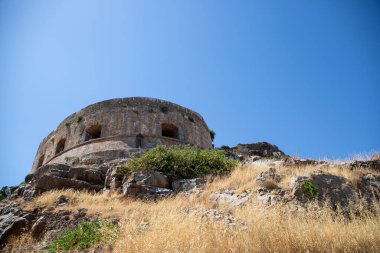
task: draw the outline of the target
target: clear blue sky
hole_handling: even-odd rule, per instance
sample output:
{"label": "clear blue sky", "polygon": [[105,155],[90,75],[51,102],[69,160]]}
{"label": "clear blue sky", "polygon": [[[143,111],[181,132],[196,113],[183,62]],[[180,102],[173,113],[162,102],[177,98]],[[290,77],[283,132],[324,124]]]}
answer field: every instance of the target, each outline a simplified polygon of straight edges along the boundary
{"label": "clear blue sky", "polygon": [[111,98],[137,96],[155,97],[171,101],[190,108],[203,115],[210,128],[216,131],[216,146],[266,141],[276,144],[288,154],[314,158],[338,158],[361,152],[369,152],[380,148],[380,1],[323,0],[313,1],[220,1],[184,1],[144,1],[47,0],[29,1],[1,0],[0,5],[0,185],[19,184],[30,170],[39,142],[68,115],[92,103]]}

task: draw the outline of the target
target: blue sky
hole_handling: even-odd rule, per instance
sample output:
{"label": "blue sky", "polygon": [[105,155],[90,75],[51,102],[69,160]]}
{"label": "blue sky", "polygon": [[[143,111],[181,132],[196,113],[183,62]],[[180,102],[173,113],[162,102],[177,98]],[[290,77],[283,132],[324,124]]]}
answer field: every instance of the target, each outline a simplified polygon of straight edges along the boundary
{"label": "blue sky", "polygon": [[210,128],[216,131],[216,146],[266,141],[276,144],[288,154],[314,158],[335,158],[346,157],[355,153],[380,150],[380,3],[376,1],[322,1],[203,1],[157,1],[97,1],[93,0],[33,1],[1,0],[0,5],[0,162],[0,185],[19,184],[30,170],[39,142],[68,115],[92,103],[111,98],[136,96],[155,97],[171,101],[192,109],[203,115]]}

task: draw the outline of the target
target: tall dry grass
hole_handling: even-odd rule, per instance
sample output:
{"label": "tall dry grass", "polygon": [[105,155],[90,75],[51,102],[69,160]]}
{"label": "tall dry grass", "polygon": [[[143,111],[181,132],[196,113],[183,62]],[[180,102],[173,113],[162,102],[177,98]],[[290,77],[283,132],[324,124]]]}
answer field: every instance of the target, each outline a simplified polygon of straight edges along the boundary
{"label": "tall dry grass", "polygon": [[[349,219],[342,215],[338,215],[328,208],[312,208],[308,211],[294,211],[286,206],[263,207],[253,195],[251,200],[245,205],[241,207],[231,207],[220,205],[210,201],[209,194],[224,188],[235,188],[237,192],[258,187],[254,179],[262,171],[274,166],[283,179],[279,183],[280,187],[288,188],[288,182],[293,175],[308,175],[316,170],[321,170],[353,180],[364,171],[350,171],[340,166],[332,165],[293,167],[286,167],[275,165],[268,162],[253,166],[241,165],[228,177],[217,178],[205,186],[205,192],[197,197],[182,195],[156,201],[138,201],[124,198],[118,195],[111,195],[93,194],[69,190],[48,192],[37,198],[35,204],[51,206],[58,197],[63,194],[71,198],[70,204],[58,208],[73,210],[79,208],[88,208],[90,215],[99,212],[104,217],[116,217],[120,218],[119,231],[112,247],[113,252],[241,252],[380,252],[380,212],[378,207],[374,213],[364,213],[360,216],[353,216]],[[190,213],[185,211],[190,207],[195,208],[216,208],[227,214],[235,216],[241,222],[234,226],[230,226],[223,220],[209,219],[198,212]]]}

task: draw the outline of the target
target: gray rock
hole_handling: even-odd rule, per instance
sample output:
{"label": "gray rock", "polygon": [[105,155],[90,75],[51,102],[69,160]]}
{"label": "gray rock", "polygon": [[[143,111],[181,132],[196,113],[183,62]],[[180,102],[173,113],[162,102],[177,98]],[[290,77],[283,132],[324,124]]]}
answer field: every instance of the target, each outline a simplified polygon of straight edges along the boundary
{"label": "gray rock", "polygon": [[156,171],[139,171],[133,173],[129,182],[141,185],[147,185],[162,188],[168,188],[169,186],[169,181],[167,177],[161,173]]}
{"label": "gray rock", "polygon": [[274,168],[270,168],[268,171],[264,172],[260,172],[260,174],[255,178],[256,182],[264,182],[270,180],[272,180],[274,182],[278,182],[282,179],[281,178],[277,173],[276,175],[276,170]]}
{"label": "gray rock", "polygon": [[353,185],[344,178],[339,176],[329,174],[320,173],[316,174],[313,174],[309,177],[295,177],[291,180],[292,194],[299,201],[304,202],[315,198],[302,187],[302,182],[306,181],[306,180],[310,181],[317,191],[316,199],[318,200],[320,204],[328,205],[334,209],[340,207],[344,211],[348,211],[350,207],[355,207],[358,200],[358,196]]}
{"label": "gray rock", "polygon": [[231,206],[240,206],[246,203],[249,199],[249,193],[250,192],[246,191],[240,194],[236,194],[232,191],[227,190],[219,193],[215,193],[210,195],[211,200],[215,201],[219,204],[221,204]]}
{"label": "gray rock", "polygon": [[368,174],[367,175],[360,177],[359,186],[359,192],[362,197],[367,201],[367,204],[371,205],[375,202],[376,202],[380,201],[380,175]]}
{"label": "gray rock", "polygon": [[47,222],[45,217],[42,216],[34,223],[31,229],[32,236],[37,239],[38,238],[42,237],[43,233],[44,228],[45,230],[46,224]]}
{"label": "gray rock", "polygon": [[64,195],[60,195],[56,200],[54,203],[56,204],[54,205],[63,205],[68,203],[69,202],[69,198],[68,197]]}
{"label": "gray rock", "polygon": [[203,185],[206,184],[207,181],[204,179],[200,178],[197,178],[193,179],[186,179],[176,180],[172,182],[172,187],[173,191],[177,192],[184,191],[189,191],[193,189],[198,188]]}
{"label": "gray rock", "polygon": [[78,219],[86,216],[88,209],[84,208],[80,208],[74,212],[73,215],[75,219]]}
{"label": "gray rock", "polygon": [[257,191],[257,199],[264,204],[269,206],[282,201],[285,199],[286,192],[284,189],[280,188],[274,189],[276,190],[271,190],[264,188],[259,188]]}
{"label": "gray rock", "polygon": [[6,242],[9,236],[17,234],[24,231],[28,224],[27,220],[25,218],[19,217],[10,212],[10,213],[0,216],[0,245],[1,245]]}
{"label": "gray rock", "polygon": [[152,186],[135,184],[136,183],[125,183],[123,186],[123,194],[124,196],[128,196],[147,199],[164,197],[170,195],[173,191],[169,189]]}

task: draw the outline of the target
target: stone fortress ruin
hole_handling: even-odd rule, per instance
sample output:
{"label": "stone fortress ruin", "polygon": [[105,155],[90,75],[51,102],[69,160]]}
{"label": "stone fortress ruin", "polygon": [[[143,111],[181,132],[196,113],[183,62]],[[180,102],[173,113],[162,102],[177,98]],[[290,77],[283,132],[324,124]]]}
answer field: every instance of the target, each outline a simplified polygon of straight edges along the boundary
{"label": "stone fortress ruin", "polygon": [[108,160],[128,157],[131,150],[143,148],[150,148],[158,144],[172,145],[177,144],[189,144],[204,148],[213,147],[209,129],[202,116],[191,110],[170,102],[152,98],[132,97],[128,98],[112,99],[93,104],[69,116],[59,124],[57,128],[44,138],[40,144],[33,163],[32,173],[36,172],[39,167],[46,164],[61,163],[74,158],[86,159],[97,158]]}

